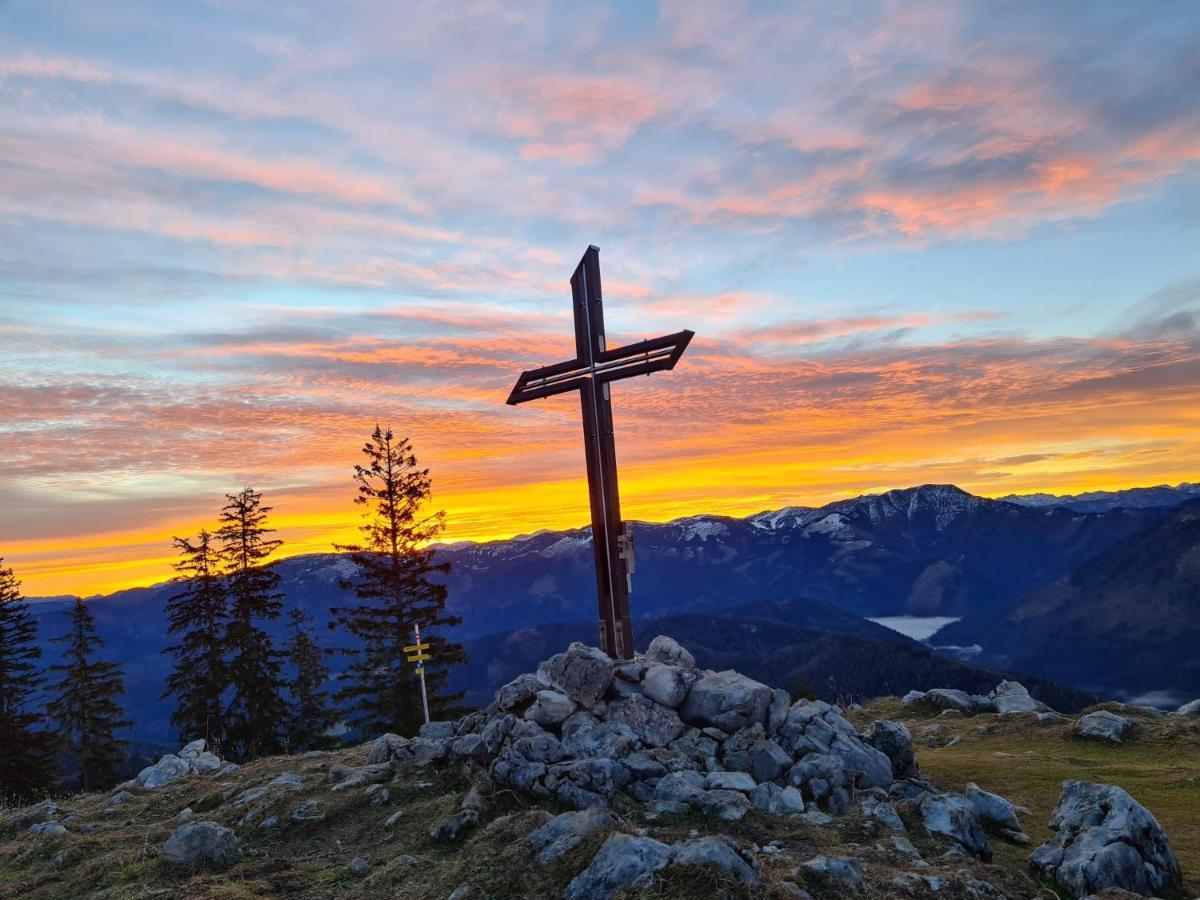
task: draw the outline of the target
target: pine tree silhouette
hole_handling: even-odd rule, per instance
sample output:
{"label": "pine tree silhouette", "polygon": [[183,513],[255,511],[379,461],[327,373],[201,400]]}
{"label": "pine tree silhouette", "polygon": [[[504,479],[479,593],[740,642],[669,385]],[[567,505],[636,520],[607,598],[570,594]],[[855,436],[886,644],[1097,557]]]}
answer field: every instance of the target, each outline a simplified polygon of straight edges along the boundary
{"label": "pine tree silhouette", "polygon": [[116,699],[124,693],[122,669],[119,664],[96,659],[97,652],[105,645],[96,630],[93,616],[84,601],[77,598],[69,614],[71,625],[69,632],[53,641],[67,646],[63,663],[49,667],[50,671],[61,675],[47,709],[48,716],[56,723],[60,745],[74,761],[79,770],[79,787],[85,791],[104,789],[116,783],[127,742],[116,738],[115,732],[128,728],[133,724],[123,718],[123,711]]}
{"label": "pine tree silhouette", "polygon": [[345,651],[353,657],[336,698],[348,705],[350,725],[366,736],[391,731],[402,735],[415,733],[424,721],[419,685],[413,665],[407,662],[403,647],[413,642],[413,625],[420,625],[430,647],[426,673],[431,719],[445,718],[457,712],[461,695],[444,693],[450,665],[465,662],[463,646],[447,641],[444,631],[462,620],[445,614],[446,588],[430,580],[431,574],[448,572],[449,565],[436,563],[428,543],[444,529],[444,513],[436,512],[422,517],[422,508],[432,496],[429,470],[419,468],[410,442],[377,425],[363,449],[368,465],[355,465],[356,503],[365,507],[364,543],[337,547],[350,553],[357,570],[356,578],[342,582],[343,589],[352,589],[361,604],[333,610],[335,622],[359,639],[362,648]]}
{"label": "pine tree silhouette", "polygon": [[324,661],[325,652],[316,641],[311,628],[311,620],[299,609],[289,611],[290,633],[284,647],[284,657],[292,677],[287,683],[290,701],[286,732],[288,752],[292,753],[328,747],[334,743],[327,733],[337,720],[336,712],[332,708],[325,686],[331,673]]}
{"label": "pine tree silhouette", "polygon": [[226,753],[239,760],[280,751],[287,710],[281,695],[281,660],[268,634],[259,624],[279,617],[282,607],[278,573],[262,564],[283,542],[265,537],[274,531],[265,525],[271,507],[262,506],[262,494],[248,487],[236,494],[226,495],[228,501],[221,511],[219,537],[231,610],[222,642],[232,696],[225,711]]}
{"label": "pine tree silhouette", "polygon": [[42,685],[36,663],[41,658],[41,650],[35,645],[37,626],[20,592],[20,585],[11,568],[4,567],[0,558],[0,802],[23,802],[43,796],[53,788],[56,771],[53,736],[34,727],[41,717],[30,707]]}
{"label": "pine tree silhouette", "polygon": [[172,539],[181,556],[174,566],[179,573],[180,591],[167,601],[168,632],[177,637],[178,643],[163,650],[175,656],[175,666],[169,677],[163,697],[175,696],[177,705],[170,722],[180,730],[181,743],[203,738],[219,750],[226,744],[222,700],[228,684],[227,670],[223,658],[223,638],[228,619],[228,597],[220,572],[220,558],[211,534],[203,529],[195,541],[178,537]]}

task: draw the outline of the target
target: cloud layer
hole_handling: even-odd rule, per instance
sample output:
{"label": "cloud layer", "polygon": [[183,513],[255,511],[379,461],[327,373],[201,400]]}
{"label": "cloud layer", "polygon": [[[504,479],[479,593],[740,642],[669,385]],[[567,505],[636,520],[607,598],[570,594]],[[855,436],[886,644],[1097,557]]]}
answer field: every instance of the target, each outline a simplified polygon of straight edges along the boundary
{"label": "cloud layer", "polygon": [[355,527],[348,475],[360,442],[379,419],[412,436],[449,513],[450,537],[492,537],[586,520],[576,405],[563,398],[513,410],[501,402],[519,370],[563,359],[571,346],[567,278],[585,245],[600,244],[612,336],[635,339],[690,326],[700,333],[677,371],[616,388],[625,512],[650,519],[698,511],[741,512],[936,479],[991,493],[1194,479],[1200,366],[1194,212],[1200,191],[1200,69],[1194,50],[1200,26],[1188,2],[1064,10],[948,3],[786,6],[662,2],[661,6],[364,4],[308,3],[265,14],[232,3],[173,10],[0,7],[0,553],[18,566],[31,592],[92,591],[166,576],[169,537],[210,521],[223,493],[250,482],[268,491],[292,549],[319,549]]}

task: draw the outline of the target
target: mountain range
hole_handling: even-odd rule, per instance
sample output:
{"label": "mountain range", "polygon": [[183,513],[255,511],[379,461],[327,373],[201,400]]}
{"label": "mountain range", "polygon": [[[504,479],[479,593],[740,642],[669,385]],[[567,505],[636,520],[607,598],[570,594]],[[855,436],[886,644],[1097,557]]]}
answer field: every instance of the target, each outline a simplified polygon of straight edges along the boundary
{"label": "mountain range", "polygon": [[[1157,528],[1176,536],[1176,556],[1186,561],[1196,541],[1175,510],[1196,495],[1196,485],[1119,492],[1082,501],[1109,505],[1098,511],[1073,509],[1077,498],[994,500],[974,496],[951,485],[929,485],[841,501],[817,508],[791,507],[742,518],[703,516],[634,526],[637,564],[633,598],[639,636],[654,628],[696,645],[702,662],[757,673],[790,690],[798,678],[823,695],[865,696],[931,686],[926,675],[976,691],[996,679],[978,664],[1064,680],[1087,691],[1200,691],[1185,666],[1154,671],[1152,647],[1170,634],[1190,635],[1197,622],[1192,582],[1179,581],[1184,600],[1159,603],[1144,627],[1129,638],[1145,650],[1136,685],[1094,677],[1095,666],[1070,667],[1062,660],[1064,629],[1081,628],[1089,603],[1102,602],[1127,611],[1131,598],[1168,587],[1165,574],[1152,584],[1136,587],[1141,555],[1155,553]],[[456,677],[456,684],[476,699],[546,654],[544,646],[519,659],[519,649],[553,638],[595,640],[595,599],[589,529],[527,534],[501,542],[444,544],[438,554],[449,564],[449,608],[465,620],[458,632],[475,661]],[[158,697],[169,667],[163,608],[176,586],[169,583],[91,599],[97,625],[111,656],[125,664],[129,707],[140,740],[172,740],[167,704]],[[355,572],[348,558],[337,553],[290,557],[276,563],[287,608],[301,608],[313,616],[328,646],[346,641],[341,633],[327,631],[330,608],[346,601],[338,583]],[[894,616],[957,617],[931,643],[972,646],[974,667],[937,656],[928,648],[865,619]],[[32,604],[44,643],[63,631],[69,598],[42,598]],[[1094,657],[1109,636],[1089,632],[1086,655]],[[749,640],[742,623],[754,621],[767,637]],[[1125,568],[1100,565],[1103,559],[1126,560]],[[891,669],[883,672],[872,661],[890,659]],[[1057,706],[1077,705],[1064,695]]]}

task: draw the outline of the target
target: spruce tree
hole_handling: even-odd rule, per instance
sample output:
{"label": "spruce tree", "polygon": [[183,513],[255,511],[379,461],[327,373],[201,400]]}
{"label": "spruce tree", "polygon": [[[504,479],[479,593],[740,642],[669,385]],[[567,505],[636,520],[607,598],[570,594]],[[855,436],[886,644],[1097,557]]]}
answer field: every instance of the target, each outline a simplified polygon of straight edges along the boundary
{"label": "spruce tree", "polygon": [[63,662],[49,669],[61,676],[54,689],[54,696],[47,708],[48,715],[56,724],[60,746],[73,760],[79,771],[79,787],[85,791],[104,789],[116,783],[126,742],[115,737],[115,732],[129,728],[132,723],[123,718],[123,711],[116,699],[124,692],[122,670],[120,664],[96,659],[96,653],[105,644],[97,633],[93,616],[84,600],[76,599],[70,614],[70,631],[53,641],[67,645]]}
{"label": "spruce tree", "polygon": [[230,602],[230,613],[223,642],[231,695],[226,712],[227,752],[240,760],[280,751],[287,711],[281,693],[281,661],[270,637],[260,624],[279,617],[282,607],[278,573],[264,565],[264,561],[281,545],[282,541],[266,537],[274,531],[266,526],[267,517],[272,508],[262,505],[262,494],[248,487],[236,494],[227,495],[227,503],[222,510],[218,533]]}
{"label": "spruce tree", "polygon": [[182,558],[175,563],[180,590],[167,601],[168,631],[177,638],[177,643],[163,650],[175,656],[174,669],[169,676],[163,697],[173,696],[176,700],[176,708],[171,717],[171,724],[178,728],[182,744],[201,737],[219,750],[226,744],[222,701],[228,682],[223,656],[224,631],[228,621],[227,595],[220,571],[220,558],[211,534],[203,529],[195,541],[175,536],[173,541]]}
{"label": "spruce tree", "polygon": [[11,568],[4,567],[0,558],[0,801],[10,803],[26,802],[44,795],[52,789],[56,770],[52,736],[34,727],[41,717],[30,707],[42,685],[37,665],[42,651],[35,645],[37,626],[20,592],[20,585]]}
{"label": "spruce tree", "polygon": [[413,643],[414,625],[419,625],[430,646],[426,675],[431,720],[455,714],[461,697],[444,692],[450,666],[466,661],[462,645],[448,641],[443,632],[462,621],[445,613],[446,588],[430,580],[432,575],[449,571],[448,563],[436,563],[429,543],[444,529],[444,513],[422,514],[433,487],[428,469],[420,469],[410,442],[377,425],[362,450],[368,465],[356,465],[354,479],[358,486],[355,503],[365,507],[362,544],[338,547],[350,553],[358,574],[341,585],[361,601],[355,606],[334,609],[335,621],[358,639],[361,647],[347,652],[353,656],[336,699],[347,703],[350,725],[366,736],[390,731],[407,736],[416,732],[424,720],[419,685],[414,665],[406,661],[405,646]]}
{"label": "spruce tree", "polygon": [[291,676],[287,684],[290,700],[287,728],[287,750],[292,753],[328,747],[333,741],[326,734],[336,722],[337,717],[325,688],[331,672],[324,661],[325,652],[318,644],[312,632],[311,621],[300,609],[289,611],[290,633],[284,647],[284,657]]}

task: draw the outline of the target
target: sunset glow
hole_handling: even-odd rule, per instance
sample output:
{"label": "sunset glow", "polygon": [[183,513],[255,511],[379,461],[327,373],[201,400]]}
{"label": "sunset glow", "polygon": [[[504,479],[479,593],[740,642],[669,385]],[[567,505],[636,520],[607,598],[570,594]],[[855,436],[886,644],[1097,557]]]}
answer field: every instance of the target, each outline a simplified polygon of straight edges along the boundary
{"label": "sunset glow", "polygon": [[309,3],[269,12],[223,3],[155,7],[0,4],[0,553],[31,595],[100,593],[171,577],[171,538],[213,525],[225,493],[250,485],[264,492],[288,554],[324,551],[355,536],[352,467],[377,420],[410,437],[447,515],[446,540],[485,540],[588,521],[577,401],[571,395],[512,408],[503,402],[519,371],[572,355],[569,274],[588,243],[600,246],[610,344],[690,328],[698,335],[674,372],[613,388],[625,516],[656,521],[703,512],[738,515],[930,482],[951,482],[976,493],[1070,492],[1200,480],[1200,92],[1194,91],[1200,19],[1188,4],[1164,4],[1149,23],[1134,5],[1018,9],[971,4],[810,4],[751,17],[731,3],[664,2],[658,6],[357,4],[338,12]]}

